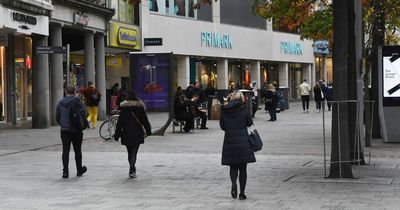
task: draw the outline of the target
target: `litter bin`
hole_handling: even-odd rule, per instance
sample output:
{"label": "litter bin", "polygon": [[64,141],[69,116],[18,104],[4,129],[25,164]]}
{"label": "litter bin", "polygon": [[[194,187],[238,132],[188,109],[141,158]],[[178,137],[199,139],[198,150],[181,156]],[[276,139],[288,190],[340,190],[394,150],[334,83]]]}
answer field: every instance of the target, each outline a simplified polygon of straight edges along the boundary
{"label": "litter bin", "polygon": [[218,99],[214,97],[212,100],[211,111],[211,120],[219,120],[220,118],[220,107],[221,105]]}

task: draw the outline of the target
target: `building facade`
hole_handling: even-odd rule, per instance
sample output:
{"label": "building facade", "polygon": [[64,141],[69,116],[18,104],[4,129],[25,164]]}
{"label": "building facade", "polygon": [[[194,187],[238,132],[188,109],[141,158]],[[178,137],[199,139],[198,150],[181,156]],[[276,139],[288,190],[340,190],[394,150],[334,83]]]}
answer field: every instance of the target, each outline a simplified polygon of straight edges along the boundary
{"label": "building facade", "polygon": [[48,110],[49,106],[49,90],[48,83],[42,81],[49,81],[48,56],[35,53],[36,46],[47,46],[47,38],[49,34],[49,17],[54,8],[50,0],[33,0],[29,1],[15,0],[1,0],[0,3],[0,105],[0,127],[16,125],[32,119],[33,127],[41,128],[49,125],[50,114]]}
{"label": "building facade", "polygon": [[[304,78],[313,83],[315,79],[315,60],[311,41],[301,40],[299,35],[272,31],[271,23],[251,13],[251,2],[236,0],[228,0],[210,1],[210,4],[202,4],[203,1],[188,0],[176,1],[170,1],[143,0],[141,4],[141,21],[143,42],[142,53],[162,53],[171,52],[176,65],[172,68],[176,76],[175,85],[184,88],[188,86],[190,82],[198,81],[204,86],[212,85],[222,93],[233,87],[241,88],[247,87],[255,80],[258,85],[266,83],[277,82],[282,89],[287,89],[290,101],[300,98],[298,87]],[[162,40],[161,44],[155,45],[146,45],[146,40],[155,39]]]}

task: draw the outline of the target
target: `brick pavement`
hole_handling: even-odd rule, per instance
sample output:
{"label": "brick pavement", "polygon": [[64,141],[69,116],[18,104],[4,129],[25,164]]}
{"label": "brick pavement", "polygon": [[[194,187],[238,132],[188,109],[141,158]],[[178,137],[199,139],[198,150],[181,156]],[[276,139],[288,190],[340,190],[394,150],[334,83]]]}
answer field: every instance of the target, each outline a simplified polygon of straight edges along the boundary
{"label": "brick pavement", "polygon": [[[171,127],[164,136],[151,136],[139,151],[137,167],[138,179],[130,179],[127,175],[128,166],[125,149],[119,142],[110,141],[106,142],[96,138],[96,130],[89,130],[84,136],[88,138],[83,145],[83,159],[88,168],[88,173],[80,178],[72,176],[76,173],[71,160],[71,178],[67,180],[61,179],[61,148],[58,137],[58,128],[54,127],[44,130],[12,130],[0,131],[0,209],[239,209],[399,209],[400,180],[398,144],[384,144],[377,140],[373,143],[371,165],[360,167],[361,177],[357,179],[334,180],[323,178],[322,133],[320,113],[301,114],[298,104],[293,104],[292,109],[279,114],[277,122],[268,122],[262,111],[256,114],[255,125],[264,139],[265,149],[256,155],[257,162],[248,166],[247,201],[241,201],[230,198],[229,168],[220,165],[220,156],[223,134],[219,129],[217,121],[209,121],[210,130],[200,130],[192,134],[172,133]],[[159,114],[149,114],[154,126],[161,126],[163,116]]]}

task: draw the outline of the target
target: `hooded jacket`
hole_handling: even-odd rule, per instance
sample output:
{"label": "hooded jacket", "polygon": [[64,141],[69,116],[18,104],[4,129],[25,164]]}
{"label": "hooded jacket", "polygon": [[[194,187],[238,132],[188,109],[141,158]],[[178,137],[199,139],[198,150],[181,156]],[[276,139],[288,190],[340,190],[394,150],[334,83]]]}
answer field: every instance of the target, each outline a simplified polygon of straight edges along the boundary
{"label": "hooded jacket", "polygon": [[[138,100],[126,100],[120,103],[121,111],[118,120],[116,130],[114,137],[116,139],[121,138],[121,144],[128,146],[136,146],[144,143],[144,134],[143,130],[141,126],[143,125],[146,131],[146,135],[151,135],[151,126],[149,122],[145,111],[145,107],[143,102]],[[134,114],[136,117],[135,119]]]}
{"label": "hooded jacket", "polygon": [[239,164],[247,163],[256,162],[253,150],[251,148],[248,139],[248,132],[247,128],[253,124],[253,121],[248,108],[244,103],[237,101],[231,101],[226,105],[222,106],[221,109],[220,125],[221,129],[225,131],[223,146],[222,151],[222,165],[226,165]]}
{"label": "hooded jacket", "polygon": [[87,115],[86,106],[84,105],[80,99],[80,98],[70,95],[72,96],[67,96],[62,99],[58,104],[56,110],[56,122],[61,126],[61,130],[64,131],[78,132],[79,130],[71,126],[70,117],[70,110],[71,106],[77,104],[77,108],[85,111],[85,118]]}

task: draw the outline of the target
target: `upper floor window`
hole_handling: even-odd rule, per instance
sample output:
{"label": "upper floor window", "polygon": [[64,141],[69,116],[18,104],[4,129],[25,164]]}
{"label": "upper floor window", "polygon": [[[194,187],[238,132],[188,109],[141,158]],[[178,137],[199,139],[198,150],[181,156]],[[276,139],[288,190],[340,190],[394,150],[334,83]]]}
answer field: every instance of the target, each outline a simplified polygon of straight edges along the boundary
{"label": "upper floor window", "polygon": [[115,10],[115,14],[113,18],[113,20],[117,20],[118,21],[127,23],[132,24],[134,24],[134,6],[130,4],[128,0],[112,0],[111,3],[111,8],[114,8]]}
{"label": "upper floor window", "polygon": [[153,12],[156,12],[161,14],[172,15],[180,16],[184,17],[197,18],[197,14],[196,7],[198,0],[149,0],[149,10]]}

